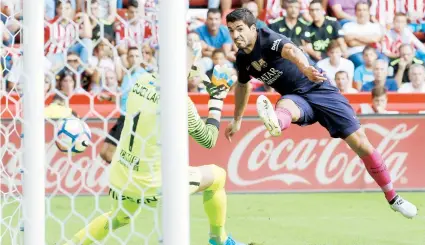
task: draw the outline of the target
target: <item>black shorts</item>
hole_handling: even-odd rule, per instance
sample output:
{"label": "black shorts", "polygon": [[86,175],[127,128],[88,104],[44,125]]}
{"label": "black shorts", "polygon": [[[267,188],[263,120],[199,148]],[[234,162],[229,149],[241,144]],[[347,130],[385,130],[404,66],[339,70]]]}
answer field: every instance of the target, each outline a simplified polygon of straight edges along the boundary
{"label": "black shorts", "polygon": [[121,133],[124,125],[125,117],[126,116],[121,115],[118,119],[116,123],[111,129],[104,142],[107,143],[117,146],[118,142],[119,142]]}
{"label": "black shorts", "polygon": [[341,94],[337,88],[327,82],[323,82],[322,85],[303,94],[290,94],[282,96],[282,99],[291,99],[300,109],[301,113],[301,117],[295,124],[302,126],[310,125],[319,122],[324,127],[325,127],[333,138],[341,138],[343,139],[355,132],[360,128],[360,123],[353,109],[346,98]]}

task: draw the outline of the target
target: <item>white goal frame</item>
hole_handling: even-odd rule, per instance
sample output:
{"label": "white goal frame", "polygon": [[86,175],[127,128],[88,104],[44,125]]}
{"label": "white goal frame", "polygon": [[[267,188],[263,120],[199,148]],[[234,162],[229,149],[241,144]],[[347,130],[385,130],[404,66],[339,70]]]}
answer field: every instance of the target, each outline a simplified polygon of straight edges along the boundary
{"label": "white goal frame", "polygon": [[[160,72],[161,88],[160,113],[161,142],[162,152],[166,153],[161,155],[163,184],[162,193],[162,244],[167,245],[179,244],[180,245],[190,245],[189,222],[188,154],[187,115],[187,82],[186,59],[186,12],[189,5],[188,1],[170,0],[161,0],[159,14]],[[24,76],[25,80],[24,84],[23,143],[24,147],[23,190],[23,217],[24,245],[44,245],[46,241],[45,218],[45,150],[44,89],[44,34],[44,5],[35,0],[23,0],[23,9]]]}

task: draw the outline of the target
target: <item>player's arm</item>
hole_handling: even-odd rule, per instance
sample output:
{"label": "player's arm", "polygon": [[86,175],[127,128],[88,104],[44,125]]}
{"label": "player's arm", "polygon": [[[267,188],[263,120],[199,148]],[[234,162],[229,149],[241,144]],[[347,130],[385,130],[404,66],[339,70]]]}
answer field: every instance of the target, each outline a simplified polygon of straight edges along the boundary
{"label": "player's arm", "polygon": [[193,102],[188,98],[188,130],[191,137],[202,146],[206,148],[210,149],[214,147],[218,138],[220,124],[222,105],[223,107],[223,101],[216,103],[213,108],[210,108],[208,117],[205,123],[200,117]]}
{"label": "player's arm", "polygon": [[285,43],[281,49],[281,56],[295,64],[301,72],[305,75],[312,81],[316,82],[325,81],[327,78],[313,66],[310,65],[308,60],[306,56],[302,51],[302,50],[295,46],[293,43],[288,42],[286,43]]}
{"label": "player's arm", "polygon": [[234,121],[240,123],[242,119],[250,94],[250,83],[242,83],[238,82],[235,86],[235,104],[234,117]]}
{"label": "player's arm", "polygon": [[188,130],[190,135],[201,145],[206,148],[210,149],[215,146],[218,136],[223,105],[223,101],[229,91],[229,87],[233,85],[232,70],[231,68],[225,67],[215,66],[213,72],[212,78],[213,82],[209,79],[207,75],[203,73],[199,73],[199,69],[194,65],[188,77],[199,75],[201,78],[210,96],[210,99],[208,104],[209,114],[206,123],[201,119],[192,101],[189,98],[188,105]]}

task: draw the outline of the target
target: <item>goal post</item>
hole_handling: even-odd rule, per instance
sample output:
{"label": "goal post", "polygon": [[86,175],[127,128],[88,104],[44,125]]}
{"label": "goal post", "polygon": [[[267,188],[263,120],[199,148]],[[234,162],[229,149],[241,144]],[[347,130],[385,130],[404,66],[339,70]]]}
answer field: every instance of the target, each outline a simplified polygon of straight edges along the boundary
{"label": "goal post", "polygon": [[163,245],[170,245],[177,244],[182,245],[190,245],[189,226],[189,199],[188,176],[188,163],[187,88],[186,53],[186,14],[188,5],[188,1],[165,0],[161,0],[159,12],[159,36],[160,52],[159,57],[160,79],[160,113],[162,176],[162,196],[163,200],[162,211],[162,223]]}
{"label": "goal post", "polygon": [[24,245],[40,245],[45,244],[45,151],[44,94],[44,37],[43,33],[44,23],[44,5],[38,1],[30,0],[23,0],[23,34],[24,54],[23,58],[24,64],[24,72],[23,121],[23,142],[24,146],[23,159],[23,209],[24,231]]}

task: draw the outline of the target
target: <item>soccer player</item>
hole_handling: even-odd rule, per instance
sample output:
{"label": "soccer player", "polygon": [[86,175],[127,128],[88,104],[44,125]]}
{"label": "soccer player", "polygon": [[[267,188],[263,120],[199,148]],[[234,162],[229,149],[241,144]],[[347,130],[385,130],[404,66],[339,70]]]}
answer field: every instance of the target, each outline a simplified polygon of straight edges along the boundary
{"label": "soccer player", "polygon": [[[109,193],[113,207],[111,211],[96,218],[85,228],[79,231],[73,238],[69,244],[87,245],[103,240],[110,231],[129,224],[132,217],[137,214],[141,206],[144,205],[155,208],[160,198],[161,178],[160,148],[157,143],[160,137],[157,119],[159,96],[156,87],[159,83],[159,78],[149,73],[143,73],[128,94],[127,111],[121,136],[117,148],[112,160],[109,179],[110,185]],[[210,223],[210,245],[244,245],[235,241],[225,233],[225,225],[227,202],[225,187],[226,174],[225,170],[215,165],[206,165],[198,167],[189,167],[189,176],[188,183],[191,193],[203,191],[203,204]],[[228,91],[228,87],[220,86],[214,86],[207,77],[203,75],[207,90],[210,94],[208,119],[204,122],[200,117],[192,101],[188,98],[188,132],[198,143],[207,148],[213,148],[218,137],[223,100]],[[223,67],[215,70],[212,78],[219,82],[231,84],[232,80],[228,69]],[[192,70],[190,74],[198,74]],[[191,50],[187,53],[192,55]]]}
{"label": "soccer player", "polygon": [[416,216],[418,208],[395,193],[389,173],[380,153],[371,145],[352,108],[345,97],[341,95],[336,87],[332,86],[326,77],[304,53],[287,38],[268,29],[255,29],[255,19],[247,9],[237,9],[226,16],[227,24],[233,40],[239,49],[236,63],[239,74],[238,82],[235,88],[235,104],[234,119],[225,130],[225,134],[228,140],[240,129],[243,113],[249,97],[249,88],[248,83],[251,75],[274,89],[283,96],[277,103],[275,110],[266,96],[259,96],[257,100],[257,112],[272,136],[279,136],[283,130],[288,129],[292,123],[304,126],[318,122],[329,131],[331,137],[343,139],[350,147],[363,161],[368,172],[385,193],[385,197],[393,209],[408,218]]}

